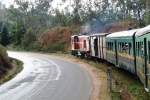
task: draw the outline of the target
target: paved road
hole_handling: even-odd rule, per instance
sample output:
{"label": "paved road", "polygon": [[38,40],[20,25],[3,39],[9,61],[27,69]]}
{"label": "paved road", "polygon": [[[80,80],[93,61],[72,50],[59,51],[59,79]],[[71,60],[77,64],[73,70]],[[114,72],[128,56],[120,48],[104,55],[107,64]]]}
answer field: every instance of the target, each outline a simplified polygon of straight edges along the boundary
{"label": "paved road", "polygon": [[77,64],[72,63],[50,56],[41,54],[31,53],[26,53],[8,52],[9,56],[22,60],[24,63],[24,67],[23,71],[10,81],[0,86],[0,100],[89,100],[92,89],[92,85],[91,80],[88,74]]}

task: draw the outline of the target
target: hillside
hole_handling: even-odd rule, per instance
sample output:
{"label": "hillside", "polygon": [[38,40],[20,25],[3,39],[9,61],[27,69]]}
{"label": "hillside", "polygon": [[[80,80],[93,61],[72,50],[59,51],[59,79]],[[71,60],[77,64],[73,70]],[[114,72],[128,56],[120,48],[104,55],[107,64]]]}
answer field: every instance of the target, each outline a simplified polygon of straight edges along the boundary
{"label": "hillside", "polygon": [[65,51],[69,50],[70,42],[70,38],[73,30],[71,28],[67,27],[55,27],[48,30],[48,31],[44,33],[39,37],[38,41],[40,44],[43,50],[49,51],[50,52]]}
{"label": "hillside", "polygon": [[139,26],[136,24],[139,24],[133,21],[119,21],[121,22],[116,22],[108,24],[107,24],[104,26],[103,31],[105,33],[109,33],[121,31],[132,29],[136,28]]}
{"label": "hillside", "polygon": [[5,74],[9,71],[8,70],[12,68],[12,66],[10,62],[10,58],[9,60],[6,50],[3,46],[0,45],[0,78]]}

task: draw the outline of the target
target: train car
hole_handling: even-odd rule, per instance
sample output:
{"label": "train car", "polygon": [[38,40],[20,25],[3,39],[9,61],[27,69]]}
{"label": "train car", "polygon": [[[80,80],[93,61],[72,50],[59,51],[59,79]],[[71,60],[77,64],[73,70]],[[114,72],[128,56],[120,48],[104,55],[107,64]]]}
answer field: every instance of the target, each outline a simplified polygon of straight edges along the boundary
{"label": "train car", "polygon": [[120,68],[122,68],[134,74],[136,74],[135,61],[135,48],[134,50],[135,44],[135,33],[139,30],[137,29],[133,30],[132,30],[117,32],[113,33],[106,36],[106,44],[107,48],[106,53],[106,57],[107,61],[111,63]]}
{"label": "train car", "polygon": [[136,44],[136,60],[137,74],[140,79],[144,85],[146,91],[149,92],[150,86],[150,25],[146,27],[141,29],[137,32],[135,37],[137,38],[135,40]]}
{"label": "train car", "polygon": [[75,35],[71,37],[71,46],[72,54],[75,55],[82,56],[83,57],[88,56],[90,52],[89,45],[89,36],[87,35]]}
{"label": "train car", "polygon": [[100,33],[96,34],[90,35],[90,56],[98,58],[105,60],[106,58],[106,44],[105,40],[106,36],[108,33]]}

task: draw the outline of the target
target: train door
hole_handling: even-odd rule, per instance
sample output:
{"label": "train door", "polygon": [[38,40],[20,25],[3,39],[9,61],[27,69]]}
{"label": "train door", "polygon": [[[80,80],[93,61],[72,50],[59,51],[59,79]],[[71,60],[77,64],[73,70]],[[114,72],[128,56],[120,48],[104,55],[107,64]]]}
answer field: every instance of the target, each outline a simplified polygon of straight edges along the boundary
{"label": "train door", "polygon": [[106,37],[104,35],[103,40],[103,51],[104,59],[106,59]]}
{"label": "train door", "polygon": [[98,38],[95,38],[94,41],[94,46],[95,56],[98,56]]}
{"label": "train door", "polygon": [[91,53],[91,56],[95,56],[94,43],[94,39],[96,38],[92,37],[90,39]]}
{"label": "train door", "polygon": [[99,55],[100,59],[102,55],[101,52],[101,36],[99,36]]}
{"label": "train door", "polygon": [[118,55],[117,44],[117,40],[115,40],[114,44],[115,42],[115,56],[116,62],[116,66],[118,66]]}
{"label": "train door", "polygon": [[83,42],[83,47],[85,51],[87,48],[87,44],[85,43],[87,43],[85,39]]}
{"label": "train door", "polygon": [[143,50],[144,48],[143,52],[144,50],[143,57],[144,61],[143,65],[144,63],[143,67],[144,65],[144,71],[145,79],[145,83],[144,86],[145,84],[145,89],[148,89],[148,74],[147,61],[147,56],[148,58],[147,51],[147,40],[148,39],[144,38],[144,46]]}
{"label": "train door", "polygon": [[102,57],[100,58],[104,59],[104,52],[103,48],[104,44],[103,46],[104,39],[103,41],[103,35],[102,37],[101,40],[102,38],[102,43],[101,47],[102,51]]}

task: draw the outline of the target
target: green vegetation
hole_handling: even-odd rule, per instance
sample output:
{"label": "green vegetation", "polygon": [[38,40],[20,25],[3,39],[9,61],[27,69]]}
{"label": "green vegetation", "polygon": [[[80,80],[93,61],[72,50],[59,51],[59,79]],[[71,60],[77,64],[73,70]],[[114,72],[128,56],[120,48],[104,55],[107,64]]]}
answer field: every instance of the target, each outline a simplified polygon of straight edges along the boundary
{"label": "green vegetation", "polygon": [[[112,91],[112,96],[115,97],[117,96],[115,95],[113,94],[115,94],[119,95],[120,99],[121,97],[124,98],[131,98],[128,100],[146,100],[150,99],[150,96],[145,91],[142,83],[140,83],[140,81],[133,75],[132,75],[125,71],[115,68],[113,68],[113,77],[115,81],[118,84],[114,84],[117,86],[115,87],[119,87],[118,89],[117,92],[115,88],[113,93]],[[120,91],[118,91],[118,90],[122,90]]]}
{"label": "green vegetation", "polygon": [[5,48],[4,47],[0,45],[0,84],[1,84],[11,79],[12,78],[18,73],[22,70],[22,62],[15,59],[9,58]]}
{"label": "green vegetation", "polygon": [[[150,24],[150,12],[149,10],[150,4],[149,0],[101,0],[103,1],[95,0],[87,0],[85,3],[84,0],[72,0],[74,1],[66,0],[62,0],[62,4],[58,4],[58,7],[54,7],[52,3],[56,0],[36,0],[31,2],[27,0],[24,1],[20,0],[14,0],[16,5],[12,5],[6,9],[0,2],[0,43],[5,46],[9,45],[10,46],[20,48],[24,50],[31,50],[52,52],[56,50],[61,51],[68,50],[70,44],[66,44],[71,35],[76,33],[83,32],[112,32],[122,30],[126,30],[132,28],[142,27]],[[65,8],[60,10],[59,6],[68,4]],[[48,37],[44,43],[48,43],[43,45],[43,41],[40,41]],[[51,39],[56,39],[56,40],[60,39],[60,41],[48,41]],[[66,35],[60,35],[62,30],[62,34],[70,33]],[[64,33],[64,27],[66,31]],[[69,5],[67,2],[70,2]]]}

